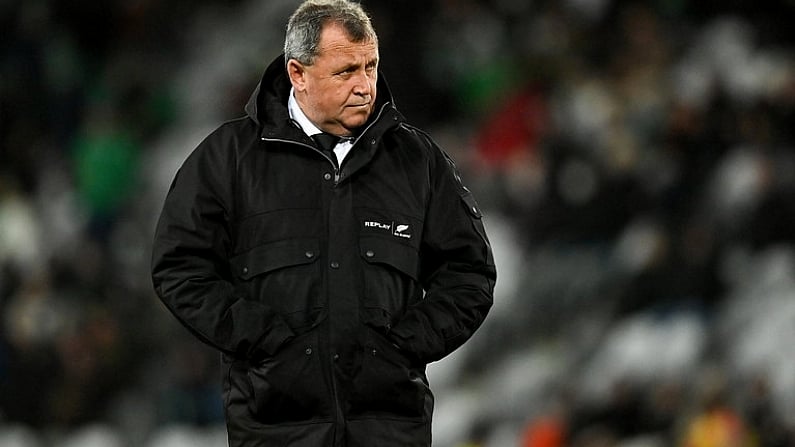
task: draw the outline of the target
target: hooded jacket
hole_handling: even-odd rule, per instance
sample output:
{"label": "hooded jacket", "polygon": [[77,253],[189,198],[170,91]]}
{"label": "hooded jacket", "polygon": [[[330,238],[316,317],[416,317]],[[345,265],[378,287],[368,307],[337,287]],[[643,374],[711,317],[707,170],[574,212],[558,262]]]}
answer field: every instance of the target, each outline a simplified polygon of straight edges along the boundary
{"label": "hooded jacket", "polygon": [[397,110],[383,78],[379,76],[376,108],[339,169],[288,116],[287,103],[290,87],[282,55],[269,66],[246,107],[247,116],[221,125],[190,154],[174,178],[157,225],[153,250],[152,275],[155,291],[166,306],[197,338],[223,352],[223,392],[230,446],[401,446],[430,446],[433,399],[425,372],[426,365],[446,356],[466,341],[481,324],[491,306],[496,272],[481,213],[470,191],[464,187],[451,159],[424,133],[408,124]]}

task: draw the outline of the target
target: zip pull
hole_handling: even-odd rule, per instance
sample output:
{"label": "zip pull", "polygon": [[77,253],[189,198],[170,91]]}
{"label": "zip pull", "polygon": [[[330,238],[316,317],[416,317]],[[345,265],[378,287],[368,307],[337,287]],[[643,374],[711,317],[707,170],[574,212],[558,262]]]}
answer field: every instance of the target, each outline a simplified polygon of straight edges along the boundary
{"label": "zip pull", "polygon": [[276,138],[260,137],[262,141],[270,141],[288,143],[293,144],[297,144],[301,146],[305,147],[317,152],[327,159],[332,166],[334,171],[334,185],[336,186],[339,182],[341,178],[341,169],[337,164],[336,160],[330,157],[337,157],[333,154],[330,156],[319,149],[319,148],[299,142],[295,141]]}

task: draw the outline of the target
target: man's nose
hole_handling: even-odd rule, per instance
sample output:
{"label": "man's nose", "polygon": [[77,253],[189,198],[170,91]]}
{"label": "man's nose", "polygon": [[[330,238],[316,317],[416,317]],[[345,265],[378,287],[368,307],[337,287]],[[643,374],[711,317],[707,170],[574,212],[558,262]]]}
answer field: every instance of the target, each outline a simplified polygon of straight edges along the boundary
{"label": "man's nose", "polygon": [[373,77],[366,72],[362,72],[357,74],[355,78],[353,89],[353,93],[360,96],[367,96],[371,95],[372,91],[372,85],[374,81]]}

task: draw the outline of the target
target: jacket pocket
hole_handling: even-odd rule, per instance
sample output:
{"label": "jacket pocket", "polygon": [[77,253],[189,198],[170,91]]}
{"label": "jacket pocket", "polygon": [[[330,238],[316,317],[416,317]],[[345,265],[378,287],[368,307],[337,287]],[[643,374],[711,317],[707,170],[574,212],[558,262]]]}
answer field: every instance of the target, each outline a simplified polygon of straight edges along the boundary
{"label": "jacket pocket", "polygon": [[229,264],[237,279],[238,284],[249,299],[256,300],[265,304],[284,317],[293,329],[299,331],[312,325],[318,321],[323,307],[320,292],[320,273],[318,269],[319,243],[317,239],[305,238],[298,238],[267,243],[255,247],[232,258]]}
{"label": "jacket pocket", "polygon": [[361,365],[354,377],[350,401],[350,414],[351,418],[364,417],[395,417],[420,419],[424,417],[425,401],[426,397],[430,398],[430,391],[423,367],[414,363],[382,335],[374,330],[367,328]]}
{"label": "jacket pocket", "polygon": [[248,377],[251,388],[248,400],[250,410],[256,421],[266,424],[330,420],[332,413],[332,399],[327,382],[322,370],[318,354],[316,332],[309,332],[298,337],[279,350],[276,354],[253,365],[248,369]]}
{"label": "jacket pocket", "polygon": [[389,330],[393,321],[400,318],[408,306],[421,299],[422,291],[418,281],[419,273],[419,259],[418,252],[411,246],[395,242],[385,238],[373,236],[361,236],[360,241],[360,254],[363,261],[363,303],[365,323]]}

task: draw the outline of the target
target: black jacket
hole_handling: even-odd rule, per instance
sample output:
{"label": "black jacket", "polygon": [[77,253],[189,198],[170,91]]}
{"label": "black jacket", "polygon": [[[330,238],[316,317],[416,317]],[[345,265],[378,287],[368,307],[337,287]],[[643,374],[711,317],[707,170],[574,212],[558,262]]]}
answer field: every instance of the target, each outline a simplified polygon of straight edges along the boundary
{"label": "black jacket", "polygon": [[378,81],[378,106],[339,170],[290,119],[286,105],[290,87],[281,56],[271,64],[246,108],[247,117],[223,124],[199,145],[180,168],[166,198],[155,235],[152,274],[156,292],[168,308],[195,336],[224,353],[223,387],[230,446],[429,446],[433,399],[425,373],[425,364],[443,358],[467,340],[483,321],[491,305],[496,271],[477,203],[462,183],[451,160],[422,132],[403,121],[383,80]]}

